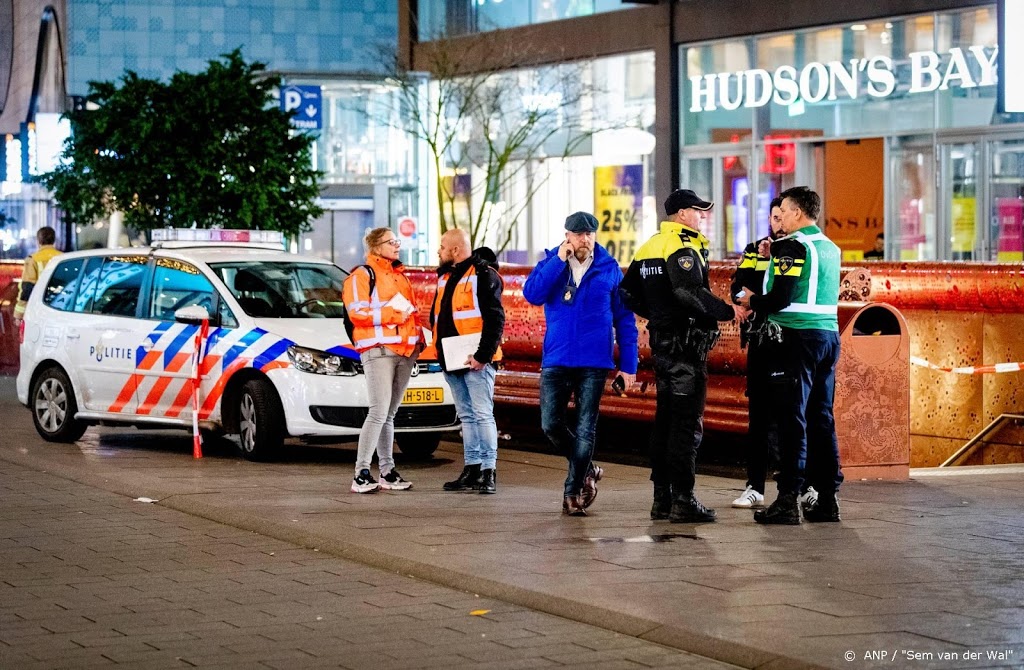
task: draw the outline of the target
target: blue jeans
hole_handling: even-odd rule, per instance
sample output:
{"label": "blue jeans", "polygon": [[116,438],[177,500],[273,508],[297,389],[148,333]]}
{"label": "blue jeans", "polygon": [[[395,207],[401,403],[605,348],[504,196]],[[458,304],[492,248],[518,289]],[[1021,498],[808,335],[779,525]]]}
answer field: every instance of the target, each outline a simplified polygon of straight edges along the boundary
{"label": "blue jeans", "polygon": [[462,427],[465,465],[480,465],[482,469],[495,469],[497,454],[497,431],[493,408],[494,388],[496,371],[493,365],[486,365],[482,370],[476,371],[470,369],[444,373],[445,379],[451,389],[455,405]]}
{"label": "blue jeans", "polygon": [[839,337],[837,331],[783,328],[783,343],[777,349],[778,354],[771,363],[771,381],[779,425],[780,470],[778,482],[779,493],[797,493],[805,488],[805,480],[822,494],[834,494],[843,481],[833,411],[836,366],[839,356]]}
{"label": "blue jeans", "polygon": [[[541,372],[540,395],[542,429],[556,450],[566,456],[568,463],[568,473],[564,486],[564,496],[580,495],[586,475],[591,474],[600,401],[609,370],[602,368],[544,367]],[[577,412],[575,426],[570,428],[566,415],[570,395],[575,396]]]}
{"label": "blue jeans", "polygon": [[392,470],[395,464],[393,455],[394,433],[394,420],[409,382],[412,370],[416,363],[416,357],[402,356],[384,347],[376,347],[360,353],[368,394],[368,413],[360,431],[355,468],[356,476],[363,469],[369,469],[375,450],[378,457],[379,470],[382,475]]}

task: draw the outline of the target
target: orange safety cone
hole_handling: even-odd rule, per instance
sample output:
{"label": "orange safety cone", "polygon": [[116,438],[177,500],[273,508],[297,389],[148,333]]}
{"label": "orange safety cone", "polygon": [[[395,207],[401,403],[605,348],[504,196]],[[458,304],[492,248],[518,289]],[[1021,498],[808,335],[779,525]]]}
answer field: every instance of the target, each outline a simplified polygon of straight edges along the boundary
{"label": "orange safety cone", "polygon": [[196,334],[192,365],[193,391],[192,395],[193,407],[193,456],[197,459],[202,458],[202,441],[199,426],[199,415],[200,405],[199,398],[201,390],[202,364],[204,356],[204,351],[209,325],[209,319],[204,319]]}

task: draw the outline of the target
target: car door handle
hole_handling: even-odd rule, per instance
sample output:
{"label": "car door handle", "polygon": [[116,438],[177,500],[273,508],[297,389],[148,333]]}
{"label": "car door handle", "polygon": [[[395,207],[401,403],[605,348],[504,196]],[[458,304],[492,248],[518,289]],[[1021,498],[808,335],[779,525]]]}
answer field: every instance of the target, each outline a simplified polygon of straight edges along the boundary
{"label": "car door handle", "polygon": [[79,339],[80,335],[80,334],[77,330],[69,329],[66,334],[67,339]]}

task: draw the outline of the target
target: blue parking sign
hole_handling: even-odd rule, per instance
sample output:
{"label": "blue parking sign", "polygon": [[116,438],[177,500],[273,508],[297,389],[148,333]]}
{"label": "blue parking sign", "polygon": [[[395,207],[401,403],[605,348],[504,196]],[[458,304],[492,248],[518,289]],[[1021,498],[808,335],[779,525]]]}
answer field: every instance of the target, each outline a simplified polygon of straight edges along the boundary
{"label": "blue parking sign", "polygon": [[322,128],[321,98],[321,87],[316,85],[289,85],[281,87],[280,96],[280,103],[282,111],[292,114],[292,125],[296,128],[306,130],[317,130]]}

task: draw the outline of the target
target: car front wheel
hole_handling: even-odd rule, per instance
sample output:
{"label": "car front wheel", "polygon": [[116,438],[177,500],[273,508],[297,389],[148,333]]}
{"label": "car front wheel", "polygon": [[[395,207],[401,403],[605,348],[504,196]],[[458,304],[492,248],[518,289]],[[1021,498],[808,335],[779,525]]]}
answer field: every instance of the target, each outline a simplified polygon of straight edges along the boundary
{"label": "car front wheel", "polygon": [[81,438],[88,424],[75,418],[77,411],[77,405],[71,383],[66,373],[60,367],[51,367],[42,372],[37,378],[33,386],[30,403],[32,409],[34,426],[41,437],[47,441],[69,443]]}
{"label": "car front wheel", "polygon": [[265,379],[252,379],[245,383],[239,397],[239,446],[242,456],[247,459],[256,461],[269,459],[282,448],[284,437],[284,420],[283,411],[272,384]]}

